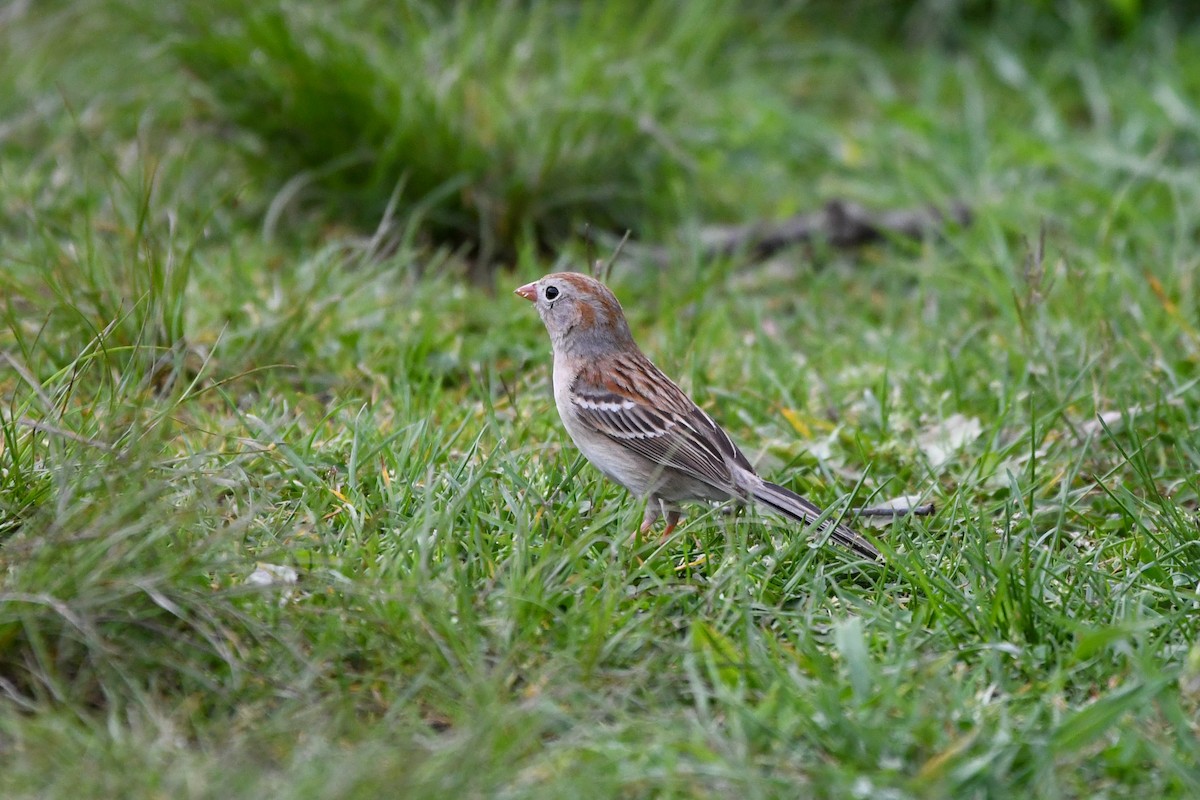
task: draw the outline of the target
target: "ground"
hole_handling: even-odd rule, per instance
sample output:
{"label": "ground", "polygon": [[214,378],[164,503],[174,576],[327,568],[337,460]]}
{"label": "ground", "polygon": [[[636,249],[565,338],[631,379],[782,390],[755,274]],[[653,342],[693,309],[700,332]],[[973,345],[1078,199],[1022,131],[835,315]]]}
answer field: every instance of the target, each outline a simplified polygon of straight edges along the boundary
{"label": "ground", "polygon": [[[0,789],[4,797],[1191,797],[1199,793],[1200,557],[1197,529],[1200,403],[1200,36],[1192,23],[1151,3],[904,3],[887,13],[866,2],[848,19],[837,4],[609,3],[590,11],[567,5],[374,3],[190,4],[151,10],[117,0],[12,5],[0,11]],[[669,248],[666,266],[618,258],[610,280],[644,349],[726,428],[764,475],[837,510],[906,496],[937,504],[936,515],[872,528],[887,565],[863,564],[770,517],[697,506],[672,538],[630,545],[643,508],[576,455],[553,410],[548,338],[515,286],[612,252],[587,247],[582,227]],[[877,209],[969,203],[974,219],[921,242],[887,241],[847,252],[818,243],[760,260],[704,257],[695,234],[701,225],[785,218],[839,197]]]}

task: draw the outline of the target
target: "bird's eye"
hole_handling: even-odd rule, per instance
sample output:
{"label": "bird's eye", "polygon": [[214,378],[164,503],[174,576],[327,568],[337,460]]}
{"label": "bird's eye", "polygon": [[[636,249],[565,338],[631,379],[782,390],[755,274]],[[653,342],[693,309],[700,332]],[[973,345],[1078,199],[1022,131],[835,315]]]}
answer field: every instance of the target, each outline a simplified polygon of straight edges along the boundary
{"label": "bird's eye", "polygon": [[560,292],[558,288],[552,285],[547,287],[544,291],[544,297],[548,300],[554,300],[559,296]]}

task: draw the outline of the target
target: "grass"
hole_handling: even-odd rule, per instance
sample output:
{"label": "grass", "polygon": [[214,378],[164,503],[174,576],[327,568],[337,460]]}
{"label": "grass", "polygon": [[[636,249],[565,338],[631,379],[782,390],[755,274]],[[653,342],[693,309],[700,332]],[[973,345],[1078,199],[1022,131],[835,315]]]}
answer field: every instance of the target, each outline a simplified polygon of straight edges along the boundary
{"label": "grass", "polygon": [[[197,72],[192,34],[113,2],[15,5],[0,21],[0,741],[0,794],[6,797],[744,796],[1047,797],[1195,796],[1200,785],[1197,504],[1200,500],[1197,273],[1200,40],[1175,18],[1147,10],[1114,34],[1081,3],[1037,19],[975,18],[917,49],[815,7],[779,16],[772,31],[738,42],[747,19],[686,17],[665,41],[642,42],[672,15],[655,4],[628,40],[613,44],[570,19],[511,4],[425,15],[415,29],[452,64],[489,67],[501,98],[517,78],[485,27],[506,14],[505,35],[583,48],[580,62],[563,58],[527,107],[505,109],[493,150],[455,136],[464,95],[449,92],[430,129],[458,167],[421,153],[383,224],[398,165],[321,191],[265,227],[284,185],[348,144],[282,151],[254,125],[222,66]],[[678,536],[636,548],[627,543],[642,508],[576,456],[552,411],[546,334],[511,286],[586,257],[569,239],[548,256],[541,231],[634,218],[639,237],[669,240],[677,256],[669,271],[619,262],[612,282],[645,349],[722,421],[764,473],[828,505],[914,494],[937,502],[938,514],[880,531],[888,567],[858,564],[767,518],[695,508]],[[476,180],[500,151],[582,153],[580,142],[530,125],[587,99],[604,48],[623,48],[622,75],[656,64],[648,106],[666,109],[671,86],[688,85],[661,123],[687,150],[663,182],[636,157],[609,171],[638,140],[603,126],[596,173],[617,181],[633,203],[544,215],[540,198],[513,216],[509,271],[464,282],[471,225],[443,228],[414,181]],[[837,195],[876,206],[968,199],[977,222],[925,244],[895,242],[848,254],[817,247],[758,265],[700,260],[688,232],[702,221],[782,216]],[[241,25],[270,17],[300,43],[350,35],[335,89],[428,92],[427,76],[381,69],[405,20],[322,24],[317,6],[241,16],[228,4],[212,7]],[[671,69],[670,49],[708,36],[723,55]],[[979,432],[951,446],[939,431],[953,418]],[[570,189],[571,170],[546,174],[542,198]],[[320,119],[297,125],[299,137],[341,135]],[[617,84],[596,87],[597,106],[619,102]],[[336,199],[366,186],[383,204]],[[1035,29],[1044,23],[1063,33],[1051,48]],[[644,18],[613,3],[612,22]],[[562,107],[546,97],[574,85]]]}
{"label": "grass", "polygon": [[263,180],[281,187],[270,220],[309,201],[344,218],[375,225],[398,191],[402,209],[421,209],[423,234],[438,242],[466,242],[478,260],[511,259],[524,239],[557,246],[585,223],[611,229],[632,227],[670,206],[671,194],[661,187],[679,182],[700,131],[690,133],[689,107],[712,106],[717,66],[735,38],[753,30],[724,0],[682,6],[658,3],[636,12],[629,6],[518,5],[507,1],[439,9],[428,3],[262,6],[237,0],[221,4],[187,4],[173,49],[203,89],[203,101],[216,117],[253,135],[239,138]]}

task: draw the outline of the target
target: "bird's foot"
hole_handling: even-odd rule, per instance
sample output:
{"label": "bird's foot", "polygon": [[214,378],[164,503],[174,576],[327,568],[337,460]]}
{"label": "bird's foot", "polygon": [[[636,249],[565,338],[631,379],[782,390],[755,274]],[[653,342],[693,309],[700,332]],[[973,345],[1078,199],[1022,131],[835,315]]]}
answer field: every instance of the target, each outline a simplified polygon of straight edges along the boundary
{"label": "bird's foot", "polygon": [[[634,544],[638,544],[642,541],[646,539],[654,524],[658,520],[658,515],[651,516],[647,515],[637,531],[632,534],[631,540]],[[681,520],[681,511],[670,510],[665,513],[666,525],[659,537],[660,541],[669,537],[676,528]]]}

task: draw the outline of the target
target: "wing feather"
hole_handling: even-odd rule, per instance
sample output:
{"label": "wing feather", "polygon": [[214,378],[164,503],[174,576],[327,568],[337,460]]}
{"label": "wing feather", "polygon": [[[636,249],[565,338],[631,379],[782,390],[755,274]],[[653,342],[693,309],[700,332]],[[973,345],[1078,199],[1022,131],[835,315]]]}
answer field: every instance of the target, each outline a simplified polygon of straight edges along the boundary
{"label": "wing feather", "polygon": [[729,492],[739,486],[734,474],[734,466],[753,472],[752,466],[721,428],[645,357],[634,360],[627,359],[608,361],[606,370],[596,365],[580,372],[571,388],[571,394],[581,420],[597,431],[617,441],[656,464],[692,475],[723,491]]}

